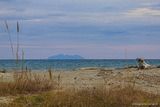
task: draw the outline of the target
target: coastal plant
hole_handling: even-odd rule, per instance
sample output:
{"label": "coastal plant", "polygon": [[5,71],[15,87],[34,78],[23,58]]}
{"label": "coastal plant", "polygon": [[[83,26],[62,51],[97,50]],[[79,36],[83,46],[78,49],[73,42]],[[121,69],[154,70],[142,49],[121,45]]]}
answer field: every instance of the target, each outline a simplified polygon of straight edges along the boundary
{"label": "coastal plant", "polygon": [[12,40],[10,32],[9,26],[7,21],[4,21],[6,30],[8,34],[10,44],[12,52],[13,58],[14,56],[14,49]]}
{"label": "coastal plant", "polygon": [[52,71],[50,67],[48,70],[50,80],[52,80],[53,79],[52,75]]}
{"label": "coastal plant", "polygon": [[[20,59],[19,50],[20,45],[19,40],[20,26],[18,21],[17,20],[16,27],[17,36],[17,40],[16,43],[17,41],[16,51],[14,51],[14,46],[11,35],[10,30],[10,29],[9,25],[7,21],[4,21],[5,27],[8,35],[11,48],[13,57],[14,58],[16,59],[16,63],[18,67],[18,63]],[[23,54],[23,53],[22,52],[22,54]]]}
{"label": "coastal plant", "polygon": [[19,58],[19,36],[20,28],[18,20],[17,22],[17,43],[16,56],[16,60],[18,64]]}
{"label": "coastal plant", "polygon": [[148,93],[138,90],[134,90],[134,95],[132,87],[128,86],[127,86],[123,88],[118,88],[114,90],[107,90],[104,88],[87,88],[76,90],[69,89],[69,90],[58,91],[54,91],[43,93],[36,95],[26,96],[22,96],[16,99],[7,106],[9,107],[29,107],[27,106],[34,107],[132,107],[133,104],[143,102],[144,104],[151,103],[155,103],[160,101],[160,96]]}
{"label": "coastal plant", "polygon": [[58,74],[57,79],[58,86],[60,89],[61,81],[61,74],[62,73]]}
{"label": "coastal plant", "polygon": [[15,72],[14,75],[14,79],[13,81],[5,82],[0,82],[1,86],[0,84],[0,96],[14,95],[21,94],[31,94],[38,93],[51,90],[55,88],[56,86],[56,82],[52,81],[43,75],[40,75],[32,73],[32,74],[29,72]]}
{"label": "coastal plant", "polygon": [[[23,73],[25,61],[24,54],[24,50],[22,48],[22,64],[21,69]],[[27,67],[27,66],[26,65],[26,67]],[[26,69],[26,71],[27,71],[27,70]]]}

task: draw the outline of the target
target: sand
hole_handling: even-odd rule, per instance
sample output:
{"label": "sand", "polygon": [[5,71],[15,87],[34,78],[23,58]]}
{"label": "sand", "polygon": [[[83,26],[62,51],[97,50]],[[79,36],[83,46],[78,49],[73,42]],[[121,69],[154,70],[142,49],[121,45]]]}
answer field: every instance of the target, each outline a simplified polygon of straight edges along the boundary
{"label": "sand", "polygon": [[[74,88],[80,89],[83,88],[89,88],[100,87],[98,88],[104,87],[110,89],[120,87],[124,87],[129,84],[134,86],[137,90],[138,89],[151,93],[156,94],[160,94],[160,68],[155,68],[143,70],[137,70],[137,68],[119,69],[112,69],[88,68],[83,68],[78,70],[70,72],[71,71],[59,71],[61,72],[52,71],[53,79],[61,85],[59,86],[63,89]],[[0,81],[13,81],[14,73],[12,72],[9,72],[5,73],[0,73]],[[49,76],[48,72],[44,71],[33,71],[33,74],[36,74],[43,77],[49,77],[48,74]]]}
{"label": "sand", "polygon": [[[74,71],[52,71],[53,80],[60,84],[58,86],[62,89],[74,89],[95,88],[100,88],[113,89],[115,88],[116,89],[119,87],[125,87],[126,85],[130,85],[134,86],[135,89],[141,90],[149,93],[156,94],[160,94],[160,68],[156,68],[141,70],[137,70],[137,68],[119,69],[113,69],[89,68],[81,68],[81,69]],[[14,81],[14,72],[8,72],[6,73],[0,73],[0,81],[3,82],[10,82]],[[41,76],[43,78],[49,78],[49,73],[46,71],[33,71],[32,74]],[[11,102],[13,98],[9,96],[7,97],[0,97],[0,104],[5,103]]]}
{"label": "sand", "polygon": [[[119,70],[111,69],[83,69],[73,72],[62,72],[60,73],[61,77],[61,86],[64,88],[68,88],[72,87],[77,88],[96,87],[105,87],[109,89],[111,89],[119,87],[124,87],[127,85],[134,85],[135,88],[141,90],[151,93],[156,94],[160,94],[160,69],[158,68],[151,69],[145,70],[137,70],[136,68],[132,68],[130,69],[117,69]],[[54,75],[56,78],[58,74],[59,76],[59,73],[54,73]]]}

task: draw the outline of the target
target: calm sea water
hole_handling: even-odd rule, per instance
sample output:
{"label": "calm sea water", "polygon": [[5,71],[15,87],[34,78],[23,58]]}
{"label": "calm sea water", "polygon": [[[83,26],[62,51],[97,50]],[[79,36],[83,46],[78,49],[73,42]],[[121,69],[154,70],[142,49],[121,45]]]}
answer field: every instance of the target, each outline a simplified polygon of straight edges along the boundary
{"label": "calm sea water", "polygon": [[[20,61],[17,65],[15,60],[0,60],[0,69],[14,69],[21,68],[22,64],[26,67],[33,70],[44,70],[50,68],[57,70],[75,70],[80,68],[89,67],[93,67],[110,68],[122,68],[126,66],[133,66],[137,65],[136,60],[130,59],[131,60],[115,59],[109,59],[99,60],[88,59],[84,60],[30,60]],[[151,59],[149,60],[147,60],[145,61],[152,65],[160,65],[160,59],[155,60]]]}

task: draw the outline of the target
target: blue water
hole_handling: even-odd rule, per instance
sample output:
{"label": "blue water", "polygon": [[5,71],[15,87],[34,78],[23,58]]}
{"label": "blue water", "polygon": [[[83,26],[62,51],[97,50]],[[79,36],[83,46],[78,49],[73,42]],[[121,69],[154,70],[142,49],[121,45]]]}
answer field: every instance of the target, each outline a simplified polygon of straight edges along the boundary
{"label": "blue water", "polygon": [[[17,64],[15,60],[0,60],[0,69],[20,69],[22,67],[22,63],[25,69],[26,65],[28,69],[37,70],[45,70],[49,68],[51,68],[55,70],[75,70],[80,68],[89,67],[93,67],[110,68],[122,68],[128,66],[136,66],[136,60],[130,59],[131,60],[115,59],[107,59],[101,60],[89,59],[86,59],[82,60],[31,60],[19,61],[19,64]],[[145,61],[152,65],[160,65],[160,59],[155,60],[151,59],[149,60],[147,60]]]}

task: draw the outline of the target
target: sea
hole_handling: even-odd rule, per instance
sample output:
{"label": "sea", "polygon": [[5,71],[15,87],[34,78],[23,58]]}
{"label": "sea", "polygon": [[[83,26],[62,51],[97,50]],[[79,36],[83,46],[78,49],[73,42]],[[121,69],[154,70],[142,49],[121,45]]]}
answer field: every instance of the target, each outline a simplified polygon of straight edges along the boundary
{"label": "sea", "polygon": [[[134,59],[88,59],[72,60],[66,59],[68,60],[53,60],[43,59],[35,60],[29,59],[31,60],[21,60],[17,62],[16,60],[0,60],[0,69],[12,70],[13,69],[21,69],[23,66],[24,70],[25,68],[33,70],[46,70],[50,68],[51,69],[58,71],[74,71],[81,68],[91,67],[104,68],[123,68],[129,66],[136,66],[137,64],[136,60]],[[148,64],[158,66],[160,65],[160,59],[149,59],[145,60]]]}

